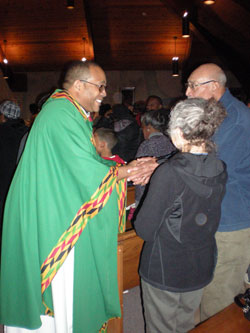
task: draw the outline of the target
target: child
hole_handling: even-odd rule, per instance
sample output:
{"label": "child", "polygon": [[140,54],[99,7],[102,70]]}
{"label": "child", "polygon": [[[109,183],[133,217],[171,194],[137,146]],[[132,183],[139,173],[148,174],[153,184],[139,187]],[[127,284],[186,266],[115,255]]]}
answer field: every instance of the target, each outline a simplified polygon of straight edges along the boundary
{"label": "child", "polygon": [[102,158],[112,160],[120,164],[124,164],[125,162],[117,155],[113,155],[112,152],[112,148],[117,144],[118,140],[114,131],[110,129],[106,128],[99,128],[94,131],[94,138],[96,150],[97,152]]}

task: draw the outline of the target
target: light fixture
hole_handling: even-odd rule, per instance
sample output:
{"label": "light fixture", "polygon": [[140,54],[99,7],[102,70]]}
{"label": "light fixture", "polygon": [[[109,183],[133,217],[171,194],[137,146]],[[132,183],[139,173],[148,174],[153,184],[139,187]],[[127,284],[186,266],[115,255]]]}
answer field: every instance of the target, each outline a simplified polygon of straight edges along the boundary
{"label": "light fixture", "polygon": [[3,55],[3,63],[1,67],[3,75],[4,80],[9,78],[9,73],[8,62],[7,58],[6,53],[7,40],[2,41],[4,42]]}
{"label": "light fixture", "polygon": [[6,54],[7,40],[4,40],[4,48],[3,53],[4,51],[3,63],[7,65],[8,63],[7,57]]}
{"label": "light fixture", "polygon": [[183,14],[182,21],[182,36],[183,38],[187,38],[190,37],[189,28],[189,20],[188,13],[187,11]]}
{"label": "light fixture", "polygon": [[82,41],[83,39],[83,56],[81,60],[82,61],[84,62],[88,60],[87,59],[85,56],[85,44],[86,40],[83,36]]}
{"label": "light fixture", "polygon": [[175,76],[173,77],[179,76],[179,69],[178,62],[179,58],[177,57],[173,57],[172,60],[172,76]]}
{"label": "light fixture", "polygon": [[215,0],[203,0],[203,3],[207,5],[211,5],[215,3]]}
{"label": "light fixture", "polygon": [[67,9],[71,10],[74,9],[74,0],[67,0]]}
{"label": "light fixture", "polygon": [[172,59],[172,76],[177,77],[175,76],[179,76],[179,57],[176,56],[176,43],[177,37],[175,37],[177,36],[173,37],[175,42],[175,50],[174,57]]}

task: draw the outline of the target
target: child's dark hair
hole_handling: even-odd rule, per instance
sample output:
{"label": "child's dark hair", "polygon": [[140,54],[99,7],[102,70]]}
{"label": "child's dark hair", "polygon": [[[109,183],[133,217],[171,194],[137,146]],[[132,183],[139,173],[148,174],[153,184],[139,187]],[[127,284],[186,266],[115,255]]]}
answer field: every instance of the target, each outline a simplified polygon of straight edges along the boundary
{"label": "child's dark hair", "polygon": [[118,141],[117,137],[115,133],[112,129],[106,128],[104,128],[100,127],[102,128],[97,128],[94,133],[97,134],[99,139],[103,141],[107,142],[107,145],[110,150],[116,145]]}

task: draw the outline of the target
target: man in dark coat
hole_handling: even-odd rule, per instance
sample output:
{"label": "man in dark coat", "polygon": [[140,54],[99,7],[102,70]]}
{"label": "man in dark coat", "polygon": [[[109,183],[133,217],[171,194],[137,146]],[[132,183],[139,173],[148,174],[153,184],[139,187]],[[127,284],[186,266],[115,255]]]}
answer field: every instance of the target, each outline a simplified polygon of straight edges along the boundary
{"label": "man in dark coat", "polygon": [[3,209],[6,196],[16,167],[17,155],[19,147],[20,141],[23,136],[28,129],[24,122],[20,117],[20,108],[14,101],[7,100],[0,104],[0,170],[0,232],[2,225]]}

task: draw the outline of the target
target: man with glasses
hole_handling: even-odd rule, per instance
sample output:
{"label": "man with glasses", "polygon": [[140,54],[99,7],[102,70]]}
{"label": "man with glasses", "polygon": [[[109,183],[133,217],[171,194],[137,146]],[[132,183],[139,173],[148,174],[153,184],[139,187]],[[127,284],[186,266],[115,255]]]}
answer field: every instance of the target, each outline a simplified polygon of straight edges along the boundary
{"label": "man with glasses", "polygon": [[106,95],[106,77],[104,71],[95,63],[78,61],[71,64],[66,73],[62,90],[56,90],[44,104],[32,128],[8,195],[5,209],[0,286],[0,323],[4,323],[7,333],[20,333],[35,329],[36,333],[98,332],[108,319],[121,316],[117,280],[117,233],[124,231],[124,220],[126,188],[125,178],[129,177],[132,181],[145,183],[157,165],[153,159],[142,162],[133,161],[130,165],[118,167],[114,161],[102,159],[97,153],[93,144],[92,127],[90,112],[98,112],[103,99]]}
{"label": "man with glasses", "polygon": [[162,108],[163,108],[163,104],[162,100],[159,96],[153,95],[151,95],[147,98],[146,103],[146,110],[149,111],[158,110]]}
{"label": "man with glasses", "polygon": [[214,98],[223,104],[227,112],[227,116],[220,127],[214,138],[218,148],[219,158],[223,160],[227,165],[228,179],[226,189],[226,194],[222,203],[222,212],[220,223],[216,237],[218,252],[218,260],[213,281],[205,288],[201,306],[201,320],[204,320],[223,309],[234,301],[234,297],[244,290],[244,277],[250,262],[250,113],[247,106],[231,95],[230,91],[226,87],[226,75],[220,67],[214,64],[204,64],[192,72],[188,79],[186,86],[186,94],[187,98],[200,97],[205,99]]}

